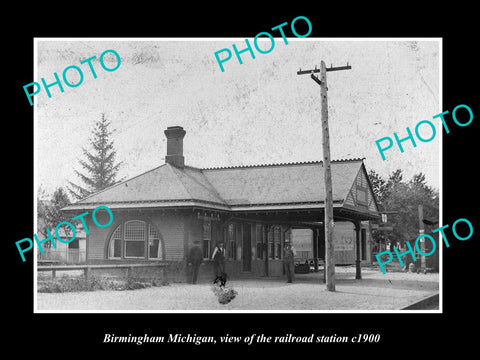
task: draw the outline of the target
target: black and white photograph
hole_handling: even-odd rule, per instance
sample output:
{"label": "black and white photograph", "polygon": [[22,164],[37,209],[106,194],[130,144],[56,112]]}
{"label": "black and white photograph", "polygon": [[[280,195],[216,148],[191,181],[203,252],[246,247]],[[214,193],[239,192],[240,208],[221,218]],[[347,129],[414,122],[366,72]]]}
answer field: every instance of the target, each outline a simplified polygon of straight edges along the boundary
{"label": "black and white photograph", "polygon": [[[432,233],[440,221],[440,157],[442,124],[437,120],[416,128],[416,124],[441,112],[442,39],[334,39],[265,37],[249,41],[245,39],[36,39],[37,77],[46,81],[36,99],[36,183],[37,187],[36,298],[36,311],[120,312],[125,311],[156,312],[194,311],[284,312],[441,310],[439,232]],[[63,81],[77,86],[53,84],[56,71]],[[431,234],[420,243],[414,240],[422,233]],[[40,140],[55,137],[55,145]]]}
{"label": "black and white photograph", "polygon": [[111,356],[147,358],[195,356],[204,358],[260,357],[260,353],[299,357],[392,356],[430,357],[457,347],[463,354],[475,349],[476,331],[468,325],[475,319],[478,233],[476,170],[478,121],[475,10],[459,2],[447,5],[336,3],[270,5],[262,13],[260,4],[226,3],[173,4],[100,4],[54,8],[53,4],[30,5],[21,11],[8,11],[8,21],[4,21],[4,137],[3,146],[5,257],[3,295],[7,312],[6,351],[21,356],[28,348],[36,358]]}

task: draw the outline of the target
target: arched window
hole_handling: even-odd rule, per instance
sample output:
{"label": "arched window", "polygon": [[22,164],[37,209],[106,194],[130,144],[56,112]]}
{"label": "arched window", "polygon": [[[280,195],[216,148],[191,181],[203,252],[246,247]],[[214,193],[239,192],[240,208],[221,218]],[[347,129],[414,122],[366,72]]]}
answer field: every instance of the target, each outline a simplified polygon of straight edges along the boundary
{"label": "arched window", "polygon": [[140,220],[129,220],[119,225],[114,231],[109,239],[108,252],[108,259],[151,259],[160,260],[164,259],[163,252],[163,241],[155,227],[150,223]]}

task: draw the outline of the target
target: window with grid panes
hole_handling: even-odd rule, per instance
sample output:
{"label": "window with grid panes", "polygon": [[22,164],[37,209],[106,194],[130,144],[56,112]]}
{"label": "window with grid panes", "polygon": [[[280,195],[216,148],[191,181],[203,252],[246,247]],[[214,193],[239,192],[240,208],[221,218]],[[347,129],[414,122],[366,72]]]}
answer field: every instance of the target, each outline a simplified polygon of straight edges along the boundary
{"label": "window with grid panes", "polygon": [[282,248],[281,247],[281,230],[280,226],[275,226],[274,229],[274,234],[275,254],[275,259],[281,259]]}
{"label": "window with grid panes", "polygon": [[274,259],[274,249],[275,251],[274,244],[274,237],[273,235],[274,231],[274,227],[270,227],[268,233],[267,232],[268,244],[268,258],[270,259]]}
{"label": "window with grid panes", "polygon": [[145,242],[146,238],[145,223],[142,221],[137,220],[133,220],[125,223],[124,236],[124,251],[125,257],[140,258],[145,257]]}
{"label": "window with grid panes", "polygon": [[162,239],[160,235],[153,225],[141,220],[130,220],[119,225],[111,235],[108,248],[108,258],[111,259],[132,258],[155,259],[164,259]]}
{"label": "window with grid panes", "polygon": [[117,258],[121,258],[122,239],[123,235],[123,224],[117,227],[117,228],[112,235],[110,241],[108,256],[108,258],[112,259]]}
{"label": "window with grid panes", "polygon": [[211,221],[205,219],[203,222],[203,253],[204,259],[209,259],[212,253],[211,244]]}

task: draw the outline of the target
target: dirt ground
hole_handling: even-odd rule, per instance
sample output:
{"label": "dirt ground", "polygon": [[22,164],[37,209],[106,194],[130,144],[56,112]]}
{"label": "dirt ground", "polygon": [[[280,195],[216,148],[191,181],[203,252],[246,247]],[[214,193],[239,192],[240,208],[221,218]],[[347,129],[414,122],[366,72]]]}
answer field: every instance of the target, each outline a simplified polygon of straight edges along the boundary
{"label": "dirt ground", "polygon": [[219,303],[210,283],[204,282],[195,285],[176,283],[165,286],[137,290],[121,291],[103,291],[64,293],[37,293],[37,312],[73,312],[77,311],[88,312],[143,311],[147,312],[176,311],[231,311],[235,312],[274,311],[353,311],[370,310],[383,311],[398,310],[429,296],[439,293],[439,273],[421,274],[397,272],[382,274],[378,269],[362,268],[362,280],[355,280],[355,267],[335,267],[336,292],[328,292],[322,281],[323,273],[296,274],[294,283],[288,285],[284,278],[268,279],[263,278],[234,280],[228,281],[227,286],[236,290],[239,294],[230,303],[223,305]]}

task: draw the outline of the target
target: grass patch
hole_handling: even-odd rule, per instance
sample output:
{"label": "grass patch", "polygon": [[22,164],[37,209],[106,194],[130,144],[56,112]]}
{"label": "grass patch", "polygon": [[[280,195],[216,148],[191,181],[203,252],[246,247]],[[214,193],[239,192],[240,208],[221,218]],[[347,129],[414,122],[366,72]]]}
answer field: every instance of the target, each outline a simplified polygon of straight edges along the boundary
{"label": "grass patch", "polygon": [[39,280],[37,291],[41,293],[52,293],[75,292],[87,291],[108,290],[122,291],[127,290],[132,290],[162,286],[167,286],[168,282],[164,280],[154,279],[145,279],[130,277],[125,280],[115,280],[102,277],[93,276],[89,276],[86,280],[85,277],[77,277],[73,278],[67,277],[59,278],[55,278],[47,280]]}

